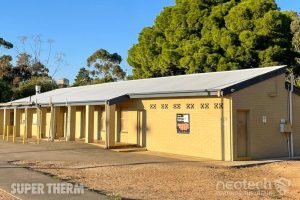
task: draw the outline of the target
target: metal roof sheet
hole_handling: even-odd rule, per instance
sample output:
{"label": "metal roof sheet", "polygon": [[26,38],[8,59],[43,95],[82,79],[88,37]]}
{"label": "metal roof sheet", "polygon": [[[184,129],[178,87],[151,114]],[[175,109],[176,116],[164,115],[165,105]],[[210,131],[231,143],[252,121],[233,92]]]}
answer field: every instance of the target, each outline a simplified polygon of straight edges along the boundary
{"label": "metal roof sheet", "polygon": [[228,71],[204,73],[157,78],[123,81],[102,84],[65,88],[59,89],[39,94],[39,95],[16,100],[10,103],[17,104],[21,104],[25,102],[36,101],[40,104],[49,104],[51,98],[52,104],[61,104],[66,102],[70,103],[97,102],[104,102],[125,95],[152,94],[161,94],[165,93],[172,94],[189,92],[187,93],[194,93],[204,91],[218,91],[239,84],[257,77],[277,71],[281,71],[285,70],[286,66],[277,66],[273,67],[267,67]]}

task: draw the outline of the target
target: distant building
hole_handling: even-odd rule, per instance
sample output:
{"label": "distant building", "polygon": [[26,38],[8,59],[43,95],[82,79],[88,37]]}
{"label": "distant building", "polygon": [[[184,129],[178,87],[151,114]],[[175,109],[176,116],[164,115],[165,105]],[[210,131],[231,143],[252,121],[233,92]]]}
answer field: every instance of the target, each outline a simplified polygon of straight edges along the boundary
{"label": "distant building", "polygon": [[60,78],[62,79],[57,80],[57,82],[56,82],[59,88],[62,88],[70,86],[69,85],[69,80],[65,78]]}

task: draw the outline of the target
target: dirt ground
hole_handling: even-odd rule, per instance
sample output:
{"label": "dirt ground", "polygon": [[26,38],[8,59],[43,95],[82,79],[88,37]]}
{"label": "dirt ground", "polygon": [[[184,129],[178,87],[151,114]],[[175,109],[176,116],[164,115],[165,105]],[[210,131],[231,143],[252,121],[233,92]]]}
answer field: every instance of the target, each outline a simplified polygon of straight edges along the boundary
{"label": "dirt ground", "polygon": [[259,199],[300,199],[300,161],[288,161],[247,168],[210,167],[200,166],[194,163],[187,162],[173,163],[161,163],[130,165],[108,166],[98,166],[92,163],[74,162],[46,161],[20,161],[15,164],[26,166],[37,170],[55,175],[65,180],[80,182],[91,188],[107,192],[107,193],[126,198],[139,199]]}
{"label": "dirt ground", "polygon": [[0,190],[0,199],[3,200],[17,200],[19,199],[12,196],[8,193],[1,189]]}

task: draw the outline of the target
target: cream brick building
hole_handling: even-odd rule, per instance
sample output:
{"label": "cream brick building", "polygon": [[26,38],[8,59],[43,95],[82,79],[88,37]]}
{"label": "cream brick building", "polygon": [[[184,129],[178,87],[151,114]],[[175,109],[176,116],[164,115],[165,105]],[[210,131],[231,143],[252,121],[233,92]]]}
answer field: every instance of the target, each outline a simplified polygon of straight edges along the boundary
{"label": "cream brick building", "polygon": [[[125,81],[80,87],[59,89],[7,103],[1,104],[0,117],[0,130],[3,138],[10,141],[31,138],[39,140],[40,138],[59,139],[70,141],[83,140],[87,143],[103,143],[107,149],[122,144],[129,144],[144,147],[148,150],[230,161],[236,160],[291,156],[300,154],[300,90],[296,88],[290,93],[290,84],[286,83],[286,67],[282,66],[261,68],[197,74],[129,81]],[[293,122],[292,128],[289,121]],[[291,95],[293,101],[289,100]]]}

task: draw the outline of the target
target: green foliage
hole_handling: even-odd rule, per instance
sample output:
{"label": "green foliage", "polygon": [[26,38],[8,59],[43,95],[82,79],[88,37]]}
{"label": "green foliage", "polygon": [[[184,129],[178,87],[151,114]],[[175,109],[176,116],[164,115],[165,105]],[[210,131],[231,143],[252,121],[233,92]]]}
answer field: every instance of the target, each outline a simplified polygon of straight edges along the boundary
{"label": "green foliage", "polygon": [[0,46],[2,46],[8,49],[13,48],[13,44],[7,41],[2,38],[0,38]]}
{"label": "green foliage", "polygon": [[13,67],[12,63],[11,65],[12,57],[8,55],[4,55],[0,57],[0,79],[4,79],[2,80],[5,81],[9,82],[13,79],[12,74]]}
{"label": "green foliage", "polygon": [[222,3],[218,0],[177,0],[175,6],[166,7],[156,19],[154,26],[144,28],[140,34],[138,42],[128,52],[128,62],[133,68],[133,74],[132,78],[144,78],[214,71],[218,71],[259,67],[284,64],[288,65],[292,65],[297,55],[291,45],[293,39],[293,35],[290,28],[292,20],[291,18],[279,10],[274,0],[223,0]]}
{"label": "green foliage", "polygon": [[[294,49],[296,55],[295,56],[295,61],[292,66],[293,68],[294,73],[299,76],[300,74],[300,60],[299,56],[300,52],[300,17],[299,13],[292,11],[285,11],[284,14],[290,18],[292,22],[291,25],[291,31],[293,35],[292,42],[292,46]],[[297,84],[300,86],[300,83]]]}
{"label": "green foliage", "polygon": [[58,88],[58,87],[55,81],[52,79],[48,77],[32,77],[32,78],[26,81],[21,83],[18,88],[14,88],[14,99],[16,99],[30,96],[35,95],[35,87],[36,85],[40,85],[41,87],[41,92],[45,92],[53,90]]}
{"label": "green foliage", "polygon": [[73,85],[74,86],[82,86],[91,84],[92,80],[92,77],[91,79],[90,74],[88,70],[84,68],[81,68],[76,76],[75,81]]}
{"label": "green foliage", "polygon": [[38,84],[42,86],[42,91],[48,91],[57,88],[56,84],[48,75],[48,71],[47,67],[40,62],[36,60],[32,60],[30,55],[26,54],[27,53],[22,53],[17,56],[16,66],[11,65],[12,57],[7,55],[0,56],[0,85],[1,89],[0,96],[0,102],[4,102],[9,101],[12,99],[16,99],[26,97],[35,94],[35,85]]}
{"label": "green foliage", "polygon": [[30,69],[30,71],[32,76],[40,77],[44,77],[49,76],[48,73],[49,73],[49,69],[42,63],[39,61],[35,61],[31,64]]}
{"label": "green foliage", "polygon": [[0,102],[7,102],[11,100],[12,92],[10,87],[7,83],[7,82],[2,79],[0,79]]}
{"label": "green foliage", "polygon": [[122,80],[125,78],[126,74],[120,66],[120,64],[122,60],[121,56],[119,54],[115,53],[112,54],[107,51],[103,49],[99,49],[94,53],[87,59],[87,66],[91,68],[90,72],[92,76],[96,81],[97,82],[101,83],[106,82],[111,82],[117,80]]}

